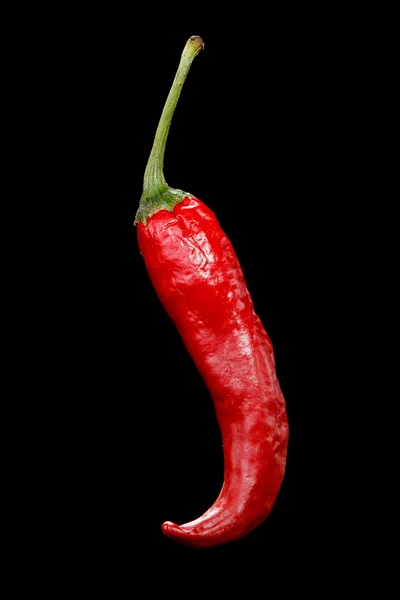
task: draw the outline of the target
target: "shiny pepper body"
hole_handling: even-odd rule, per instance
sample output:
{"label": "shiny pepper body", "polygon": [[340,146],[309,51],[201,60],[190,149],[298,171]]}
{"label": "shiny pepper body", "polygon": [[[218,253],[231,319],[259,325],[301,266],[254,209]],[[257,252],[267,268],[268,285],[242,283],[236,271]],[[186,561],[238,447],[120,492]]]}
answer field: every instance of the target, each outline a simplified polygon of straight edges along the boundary
{"label": "shiny pepper body", "polygon": [[204,380],[212,397],[222,436],[224,459],[224,481],[220,494],[211,508],[198,519],[179,526],[169,521],[163,524],[164,533],[178,541],[200,547],[212,546],[241,538],[264,520],[273,507],[284,476],[288,439],[288,424],[284,400],[276,374],[272,343],[255,311],[238,259],[229,240],[220,227],[214,213],[195,197],[189,196],[176,204],[172,212],[161,210],[150,216],[146,224],[139,223],[137,227],[139,247],[154,287],[163,305],[175,324],[186,347]]}

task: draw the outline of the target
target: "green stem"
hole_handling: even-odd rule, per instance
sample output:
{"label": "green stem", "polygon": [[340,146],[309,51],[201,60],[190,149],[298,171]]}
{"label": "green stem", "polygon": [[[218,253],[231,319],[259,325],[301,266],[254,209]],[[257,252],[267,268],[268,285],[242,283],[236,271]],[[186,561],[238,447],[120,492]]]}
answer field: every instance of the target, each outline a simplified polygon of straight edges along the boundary
{"label": "green stem", "polygon": [[182,199],[181,195],[186,193],[168,187],[163,173],[164,153],[171,122],[184,82],[194,59],[204,46],[203,40],[198,36],[192,36],[187,42],[183,51],[178,69],[162,113],[156,133],[153,145],[144,175],[143,190],[139,209],[136,215],[135,223],[140,221],[146,224],[148,218],[157,211],[163,209],[172,210],[174,205]]}

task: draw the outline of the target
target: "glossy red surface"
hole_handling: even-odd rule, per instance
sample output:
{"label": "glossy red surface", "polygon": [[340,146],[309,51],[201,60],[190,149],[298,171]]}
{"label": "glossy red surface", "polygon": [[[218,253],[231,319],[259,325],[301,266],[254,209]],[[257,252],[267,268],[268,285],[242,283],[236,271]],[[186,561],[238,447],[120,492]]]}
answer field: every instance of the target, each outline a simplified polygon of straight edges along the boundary
{"label": "glossy red surface", "polygon": [[288,424],[284,400],[276,374],[272,344],[254,308],[238,259],[230,242],[220,227],[214,213],[195,197],[187,197],[171,212],[161,210],[151,217],[145,226],[140,222],[137,227],[139,246],[152,282],[160,299],[176,326],[188,350],[211,393],[222,435],[224,458],[224,481],[220,494],[209,510],[197,519],[179,526],[169,521],[162,525],[164,533],[177,541],[200,547],[212,546],[235,540],[246,534],[266,518],[274,504],[284,476],[288,438]]}

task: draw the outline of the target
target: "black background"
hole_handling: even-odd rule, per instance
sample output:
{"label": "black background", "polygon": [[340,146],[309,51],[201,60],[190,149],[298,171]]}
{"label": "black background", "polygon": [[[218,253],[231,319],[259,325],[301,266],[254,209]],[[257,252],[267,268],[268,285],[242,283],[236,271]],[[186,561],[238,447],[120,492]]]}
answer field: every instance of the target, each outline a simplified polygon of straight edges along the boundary
{"label": "black background", "polygon": [[[113,10],[48,16],[43,33],[33,33],[32,52],[23,55],[23,88],[30,101],[20,104],[27,154],[36,158],[27,176],[40,198],[27,215],[43,216],[44,234],[37,237],[44,274],[34,271],[31,289],[44,288],[36,297],[42,317],[33,324],[41,336],[40,349],[31,341],[40,366],[35,365],[32,376],[42,399],[30,411],[46,433],[37,437],[43,460],[35,462],[34,493],[44,513],[46,548],[55,566],[72,573],[115,574],[124,581],[138,578],[145,567],[156,573],[166,564],[178,575],[190,564],[205,569],[224,564],[252,568],[257,561],[272,580],[282,573],[295,581],[326,569],[332,577],[352,569],[351,557],[356,538],[354,506],[342,491],[354,474],[342,468],[343,449],[337,442],[349,426],[337,401],[350,391],[339,377],[345,346],[351,348],[355,334],[347,322],[354,313],[348,289],[359,275],[358,256],[347,252],[357,213],[358,148],[365,142],[363,93],[365,73],[373,64],[358,38],[362,16],[266,10],[266,14],[205,15],[200,7],[190,16]],[[200,552],[168,540],[161,532],[162,521],[186,522],[202,514],[213,503],[222,485],[223,463],[220,435],[209,394],[152,287],[138,249],[133,219],[141,196],[143,175],[159,118],[187,38],[199,34],[206,44],[191,68],[172,123],[165,156],[165,175],[169,185],[192,192],[211,208],[236,249],[257,312],[271,338],[275,352],[278,375],[287,404],[290,432],[287,472],[275,507],[264,523],[240,541]],[[339,542],[340,553],[331,550]]]}

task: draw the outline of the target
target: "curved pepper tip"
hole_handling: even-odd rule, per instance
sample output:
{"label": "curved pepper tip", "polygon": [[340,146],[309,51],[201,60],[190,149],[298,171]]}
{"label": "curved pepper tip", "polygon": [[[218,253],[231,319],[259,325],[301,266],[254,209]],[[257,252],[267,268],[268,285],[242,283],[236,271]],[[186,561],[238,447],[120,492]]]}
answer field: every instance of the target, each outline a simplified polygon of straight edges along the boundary
{"label": "curved pepper tip", "polygon": [[170,521],[165,521],[161,527],[163,532],[166,536],[171,538],[182,543],[192,545],[196,545],[197,540],[197,536],[193,536],[193,534],[189,531],[185,531],[179,526],[177,524]]}
{"label": "curved pepper tip", "polygon": [[173,540],[192,547],[199,548],[207,548],[205,547],[216,545],[217,542],[213,539],[203,538],[191,529],[184,529],[178,525],[170,521],[167,521],[162,524],[162,530],[165,535]]}
{"label": "curved pepper tip", "polygon": [[175,535],[179,535],[179,533],[180,529],[178,525],[170,521],[167,521],[163,523],[161,527],[164,534],[170,537],[172,537]]}

